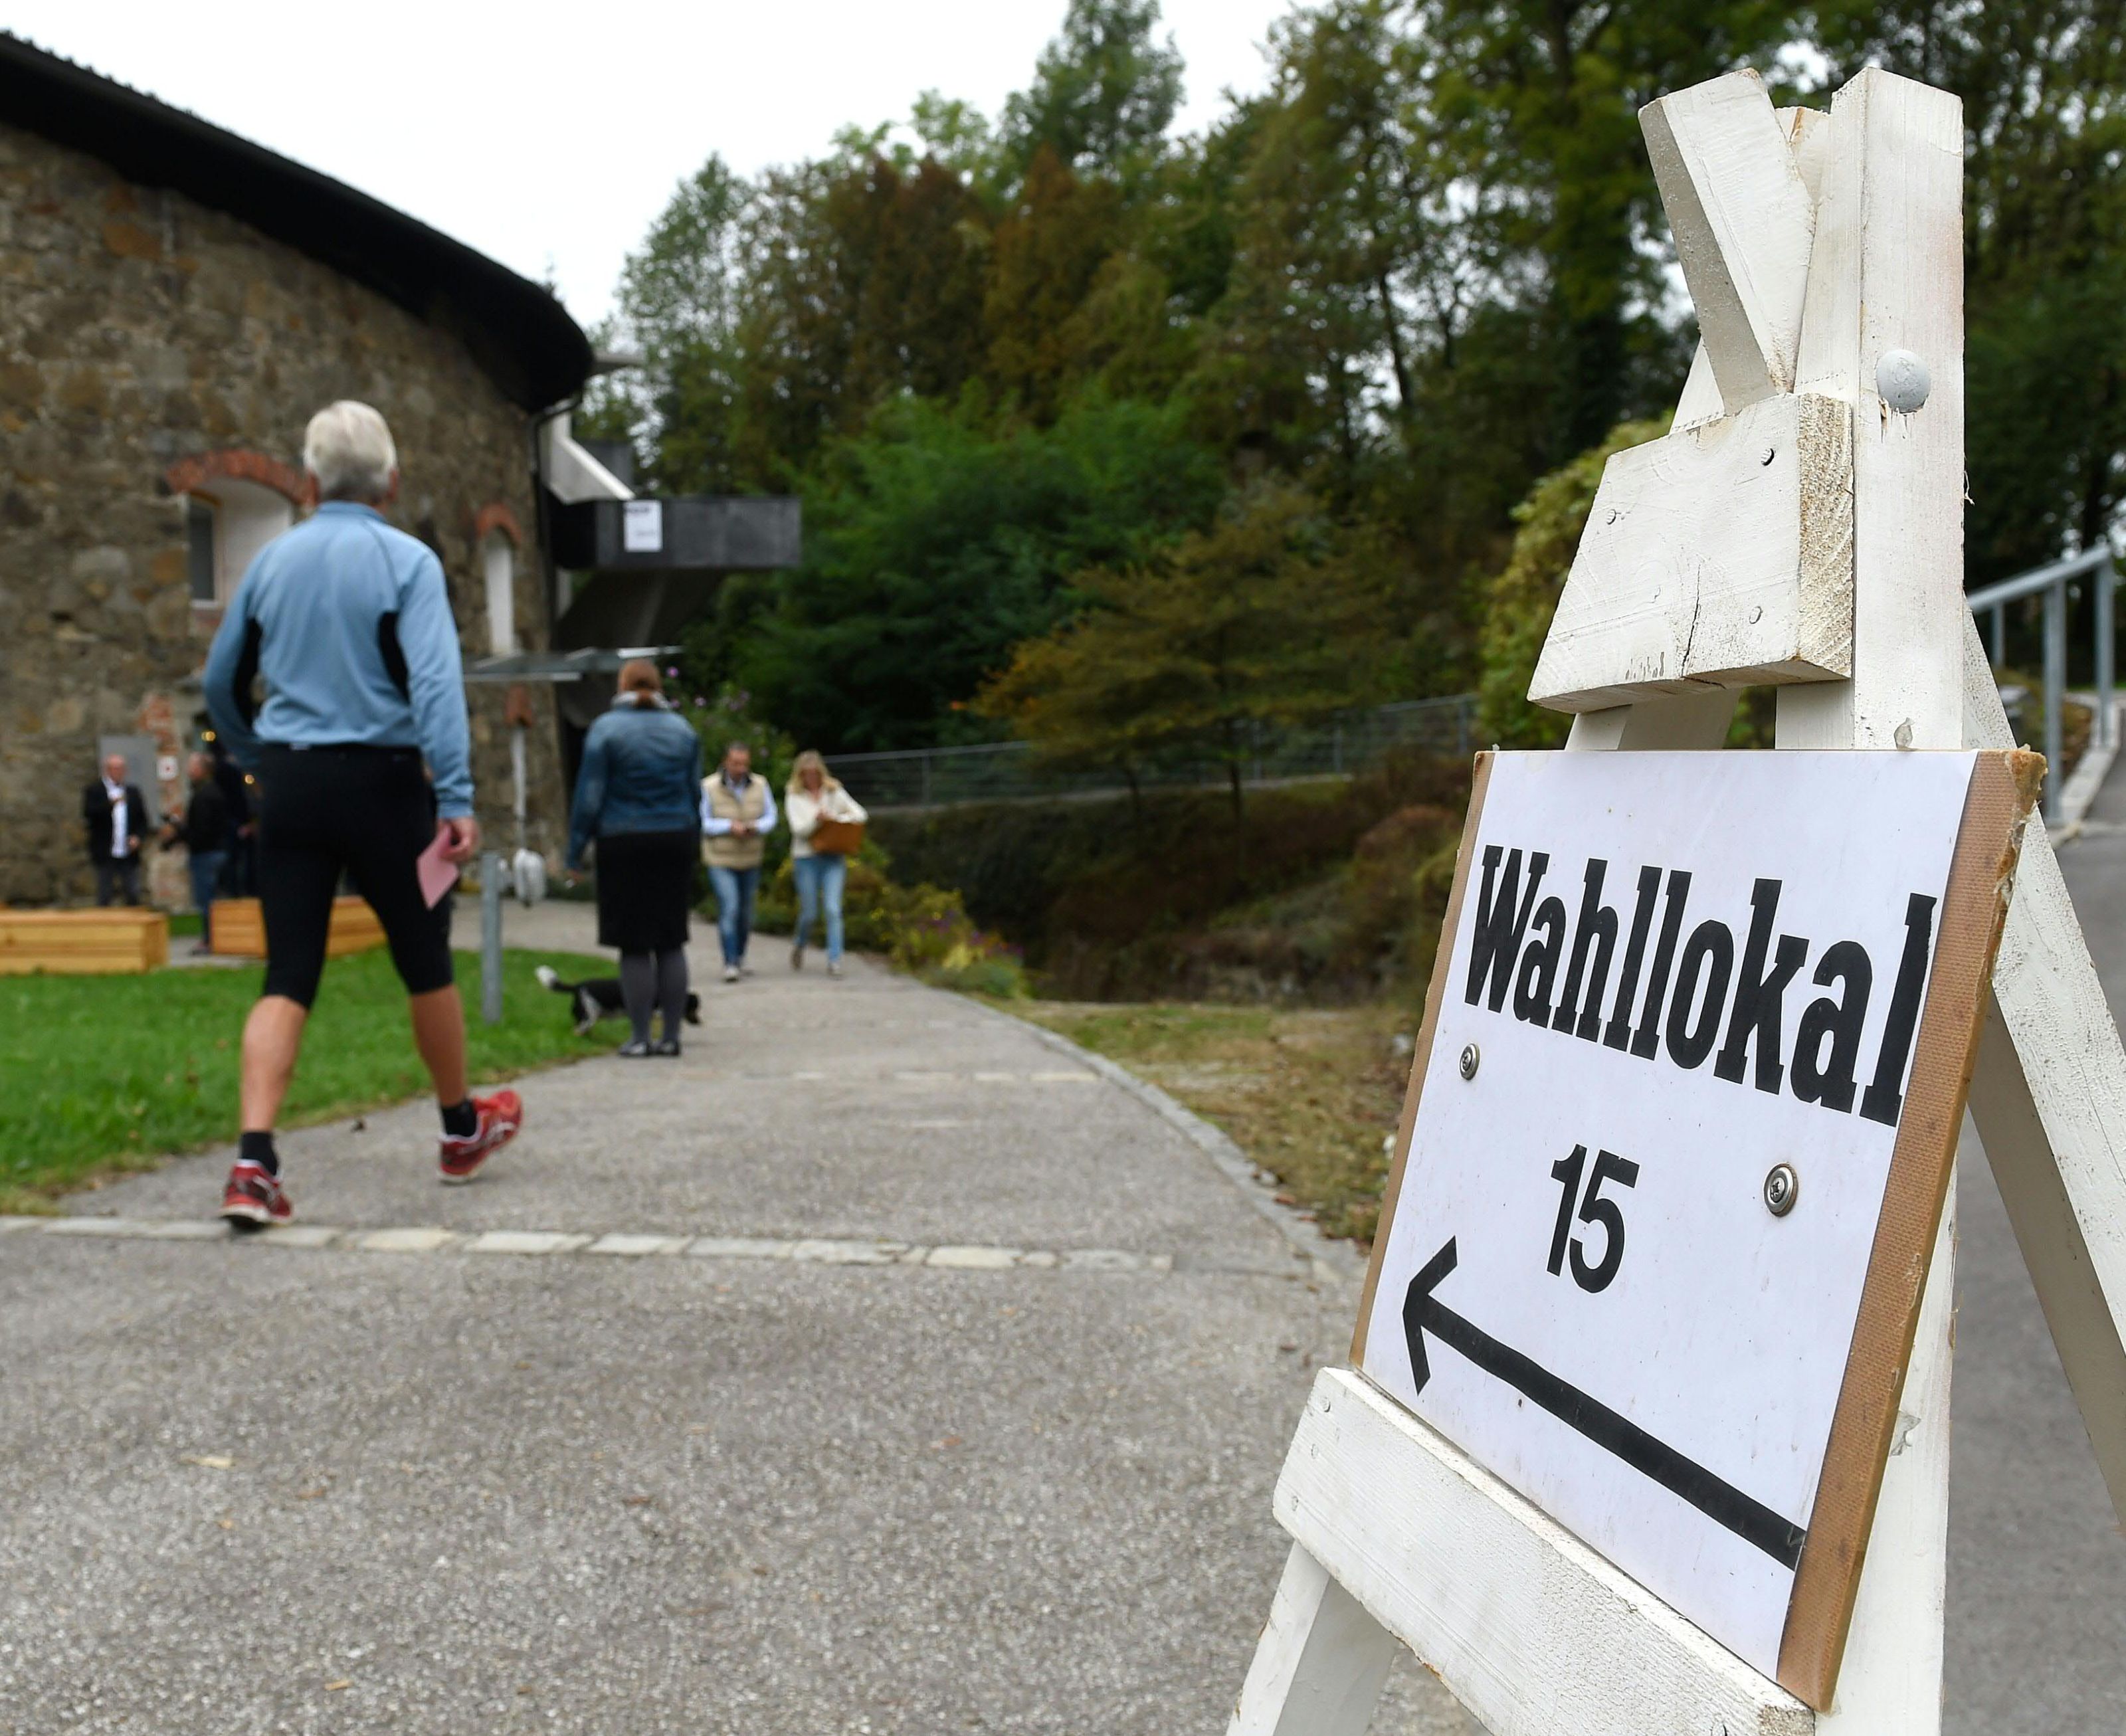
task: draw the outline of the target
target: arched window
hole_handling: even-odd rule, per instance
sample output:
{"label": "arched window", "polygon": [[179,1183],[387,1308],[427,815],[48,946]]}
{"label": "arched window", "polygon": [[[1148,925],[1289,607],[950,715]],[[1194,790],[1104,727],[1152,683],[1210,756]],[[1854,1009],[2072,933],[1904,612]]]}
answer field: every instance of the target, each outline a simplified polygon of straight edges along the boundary
{"label": "arched window", "polygon": [[489,633],[489,653],[498,656],[512,655],[521,649],[516,624],[514,580],[516,554],[523,544],[522,532],[508,504],[497,501],[482,507],[474,517],[473,531],[482,573]]}
{"label": "arched window", "polygon": [[275,490],[234,478],[219,478],[187,495],[187,506],[192,601],[201,605],[223,605],[230,599],[252,560],[266,544],[292,525],[294,504]]}
{"label": "arched window", "polygon": [[300,473],[262,453],[231,449],[184,459],[171,467],[164,480],[185,504],[191,598],[196,608],[213,609],[227,603],[257,551],[291,526],[303,488]]}
{"label": "arched window", "polygon": [[518,650],[515,624],[514,597],[514,546],[506,534],[498,529],[489,532],[481,541],[480,551],[489,631],[489,650],[493,655],[507,655]]}

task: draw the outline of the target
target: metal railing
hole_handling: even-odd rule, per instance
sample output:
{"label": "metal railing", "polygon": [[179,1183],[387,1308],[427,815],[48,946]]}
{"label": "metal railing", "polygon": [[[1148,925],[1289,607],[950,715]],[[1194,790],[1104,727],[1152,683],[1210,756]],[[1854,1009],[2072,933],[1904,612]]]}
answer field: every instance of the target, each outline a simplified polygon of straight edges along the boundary
{"label": "metal railing", "polygon": [[2048,824],[2059,824],[2067,778],[2062,775],[2063,704],[2067,680],[2067,623],[2070,584],[2086,574],[2095,575],[2094,668],[2096,702],[2092,746],[2107,752],[2115,748],[2115,589],[2119,576],[2108,542],[2091,550],[1968,594],[1967,602],[1975,617],[1991,616],[1990,660],[1996,670],[2006,662],[2006,605],[2036,595],[2043,594],[2042,671],[2043,710],[2042,750],[2051,770],[2044,783],[2044,812]]}
{"label": "metal railing", "polygon": [[[872,809],[929,807],[968,802],[1119,795],[1129,790],[1129,778],[1120,766],[1065,772],[1041,767],[1028,743],[1013,741],[954,747],[831,755],[829,763],[858,801]],[[1347,774],[1364,769],[1392,749],[1406,746],[1464,758],[1473,750],[1476,696],[1462,694],[1339,714],[1317,726],[1285,728],[1259,727],[1246,740],[1239,764],[1245,785]],[[1224,786],[1231,775],[1225,758],[1193,751],[1156,757],[1134,768],[1139,790]]]}

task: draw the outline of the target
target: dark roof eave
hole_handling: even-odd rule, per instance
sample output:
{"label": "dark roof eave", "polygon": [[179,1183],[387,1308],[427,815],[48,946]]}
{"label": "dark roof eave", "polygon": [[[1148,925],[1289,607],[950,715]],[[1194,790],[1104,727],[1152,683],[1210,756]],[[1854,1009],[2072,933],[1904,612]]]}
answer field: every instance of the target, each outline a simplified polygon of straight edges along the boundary
{"label": "dark roof eave", "polygon": [[590,374],[593,352],[586,336],[551,293],[455,239],[353,188],[167,104],[0,31],[0,121],[92,156],[140,186],[166,187],[236,218],[367,287],[458,339],[508,398],[527,410],[538,410],[574,396]]}

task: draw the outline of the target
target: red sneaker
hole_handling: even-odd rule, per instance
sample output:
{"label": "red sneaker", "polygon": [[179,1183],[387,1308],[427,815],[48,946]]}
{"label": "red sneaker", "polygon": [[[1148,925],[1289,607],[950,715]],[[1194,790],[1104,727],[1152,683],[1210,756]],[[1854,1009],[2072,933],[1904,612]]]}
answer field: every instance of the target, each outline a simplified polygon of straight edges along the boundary
{"label": "red sneaker", "polygon": [[522,1105],[517,1093],[504,1089],[491,1097],[475,1097],[471,1100],[479,1121],[475,1132],[469,1136],[442,1135],[440,1143],[440,1180],[447,1185],[470,1182],[490,1155],[515,1136],[522,1121]]}
{"label": "red sneaker", "polygon": [[289,1223],[293,1216],[291,1204],[276,1178],[255,1161],[239,1160],[233,1166],[225,1187],[220,1216],[238,1230],[252,1230]]}

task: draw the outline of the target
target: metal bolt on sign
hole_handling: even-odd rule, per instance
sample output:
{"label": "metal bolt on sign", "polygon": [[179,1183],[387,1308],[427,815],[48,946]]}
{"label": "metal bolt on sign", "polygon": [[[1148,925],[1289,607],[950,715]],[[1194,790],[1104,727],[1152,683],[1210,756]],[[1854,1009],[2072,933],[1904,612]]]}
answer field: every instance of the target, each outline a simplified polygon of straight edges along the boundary
{"label": "metal bolt on sign", "polygon": [[1473,1080],[1478,1070],[1481,1057],[1477,1045],[1473,1043],[1464,1046],[1459,1057],[1459,1069],[1462,1077],[1466,1081]]}
{"label": "metal bolt on sign", "polygon": [[1766,1176],[1763,1188],[1763,1196],[1767,1208],[1774,1217],[1783,1217],[1790,1213],[1798,1199],[1799,1183],[1797,1171],[1789,1165],[1782,1163],[1774,1166]]}

